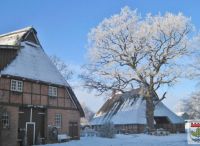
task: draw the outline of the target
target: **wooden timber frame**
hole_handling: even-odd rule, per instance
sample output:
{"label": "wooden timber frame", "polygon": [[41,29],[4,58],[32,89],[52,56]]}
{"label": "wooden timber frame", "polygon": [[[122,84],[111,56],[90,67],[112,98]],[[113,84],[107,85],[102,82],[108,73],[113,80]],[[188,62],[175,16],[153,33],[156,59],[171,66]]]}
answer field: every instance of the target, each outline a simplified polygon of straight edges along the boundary
{"label": "wooden timber frame", "polygon": [[[26,109],[30,110],[31,109],[36,110],[40,113],[41,109],[45,116],[43,120],[44,126],[44,136],[40,133],[43,142],[41,143],[48,143],[48,124],[49,126],[48,119],[48,110],[60,110],[76,112],[80,113],[80,116],[84,115],[83,111],[79,110],[79,106],[81,106],[76,104],[77,101],[73,99],[74,94],[71,95],[72,90],[67,87],[59,85],[51,84],[45,82],[32,80],[13,76],[6,75],[2,75],[0,78],[0,96],[3,98],[0,98],[0,106],[2,105],[6,107],[15,107],[19,109],[18,133],[19,133],[20,130],[23,131],[24,127],[20,126],[21,121],[20,120],[21,115],[25,112],[24,111],[20,109]],[[24,85],[23,86],[27,84],[31,87],[29,91],[26,91],[25,86],[23,91],[24,92],[19,92],[11,91],[10,89],[11,79],[23,81]],[[77,130],[80,121],[73,121],[73,120],[68,123],[70,128],[68,129],[72,131],[72,134],[68,133],[73,136],[76,136],[72,139],[79,139],[79,135],[75,130],[74,132],[74,127],[71,127],[71,123],[76,123],[75,129],[76,127]],[[48,96],[48,86],[54,86],[58,88],[58,95],[59,96],[55,97]],[[22,144],[24,140],[20,136],[20,134],[17,135],[18,139],[17,141]],[[38,131],[37,129],[38,125],[35,122],[35,120],[32,124],[33,125],[34,125],[35,130],[34,134]],[[34,90],[34,85],[37,85],[39,90],[37,94]],[[44,89],[44,85],[46,89],[46,93],[41,92],[43,87]],[[37,134],[32,140],[36,142],[37,138]],[[29,97],[29,103],[25,102],[27,101],[27,94]],[[27,121],[24,123],[30,122],[29,128],[31,127],[31,121]],[[42,102],[45,97],[46,99],[46,103]],[[37,102],[35,101],[34,97],[38,98]],[[60,92],[64,92],[62,96]],[[59,102],[59,100],[62,100],[62,102]],[[61,105],[58,103],[64,103]],[[35,143],[29,143],[32,144],[37,144]],[[18,100],[13,100],[14,98]],[[27,131],[27,126],[26,129]]]}

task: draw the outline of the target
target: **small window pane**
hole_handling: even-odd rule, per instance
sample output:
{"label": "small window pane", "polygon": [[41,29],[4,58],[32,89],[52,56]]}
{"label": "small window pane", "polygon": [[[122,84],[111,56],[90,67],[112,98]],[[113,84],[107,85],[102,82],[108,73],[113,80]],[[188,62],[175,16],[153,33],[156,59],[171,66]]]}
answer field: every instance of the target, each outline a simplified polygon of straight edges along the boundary
{"label": "small window pane", "polygon": [[49,96],[55,96],[56,98],[57,94],[57,87],[49,86],[49,92],[48,90]]}
{"label": "small window pane", "polygon": [[60,114],[56,114],[55,119],[55,125],[57,128],[61,128],[62,122],[62,115]]}
{"label": "small window pane", "polygon": [[13,92],[16,88],[16,82],[17,81],[13,80],[11,82],[11,90],[13,90]]}
{"label": "small window pane", "polygon": [[2,115],[2,128],[4,129],[8,129],[9,127],[9,117],[7,112],[4,112]]}
{"label": "small window pane", "polygon": [[18,91],[22,91],[22,82],[18,82],[18,87],[17,85],[18,90],[17,88]]}
{"label": "small window pane", "polygon": [[18,80],[11,80],[11,91],[13,91],[22,92],[23,90],[23,82]]}

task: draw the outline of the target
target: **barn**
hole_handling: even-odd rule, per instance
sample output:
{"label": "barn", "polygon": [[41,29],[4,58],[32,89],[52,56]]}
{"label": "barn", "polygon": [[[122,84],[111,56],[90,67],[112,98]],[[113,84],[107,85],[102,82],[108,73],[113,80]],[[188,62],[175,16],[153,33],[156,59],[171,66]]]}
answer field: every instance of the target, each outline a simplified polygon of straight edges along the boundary
{"label": "barn", "polygon": [[0,35],[0,107],[3,107],[3,110],[0,123],[1,123],[1,143],[0,145],[5,146],[28,145],[53,142],[55,139],[56,134],[68,134],[73,139],[79,139],[80,135],[80,117],[84,117],[84,112],[71,87],[57,69],[46,54],[38,39],[36,30],[32,27],[28,27],[23,29],[12,32],[6,34]]}
{"label": "barn", "polygon": [[[125,92],[126,93],[115,92],[103,105],[97,113],[96,113],[91,122],[92,127],[98,131],[104,123],[111,122],[113,123],[118,134],[119,133],[142,133],[146,131],[146,113],[145,115],[146,107],[146,103],[141,94],[140,89],[133,89],[133,90]],[[161,102],[159,102],[156,106],[154,112],[154,118],[155,128],[162,128],[172,132],[170,133],[183,132],[185,131],[184,126],[184,120],[176,115]]]}

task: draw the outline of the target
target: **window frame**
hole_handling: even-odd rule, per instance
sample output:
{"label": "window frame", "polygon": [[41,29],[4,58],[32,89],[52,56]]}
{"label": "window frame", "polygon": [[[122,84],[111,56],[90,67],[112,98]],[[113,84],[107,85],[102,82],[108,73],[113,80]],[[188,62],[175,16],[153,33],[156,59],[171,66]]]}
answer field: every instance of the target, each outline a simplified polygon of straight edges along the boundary
{"label": "window frame", "polygon": [[23,92],[23,81],[12,79],[11,78],[10,90],[12,91],[19,92]]}
{"label": "window frame", "polygon": [[7,112],[3,112],[1,116],[1,125],[2,129],[9,129],[10,127],[10,119],[9,115],[11,115]]}
{"label": "window frame", "polygon": [[55,127],[58,128],[62,128],[62,114],[60,113],[56,113],[55,116]]}
{"label": "window frame", "polygon": [[48,95],[51,97],[57,97],[58,95],[58,91],[57,87],[53,86],[49,86],[48,89]]}

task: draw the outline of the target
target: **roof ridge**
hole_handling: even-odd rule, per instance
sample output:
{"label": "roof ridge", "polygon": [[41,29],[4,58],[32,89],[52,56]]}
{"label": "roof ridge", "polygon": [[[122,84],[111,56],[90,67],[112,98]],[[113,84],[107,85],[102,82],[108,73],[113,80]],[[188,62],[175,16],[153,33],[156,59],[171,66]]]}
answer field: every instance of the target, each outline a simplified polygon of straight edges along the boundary
{"label": "roof ridge", "polygon": [[1,34],[0,37],[3,37],[11,35],[22,32],[28,31],[35,28],[31,27],[33,26],[29,26],[27,27],[13,31],[12,31],[8,33]]}

